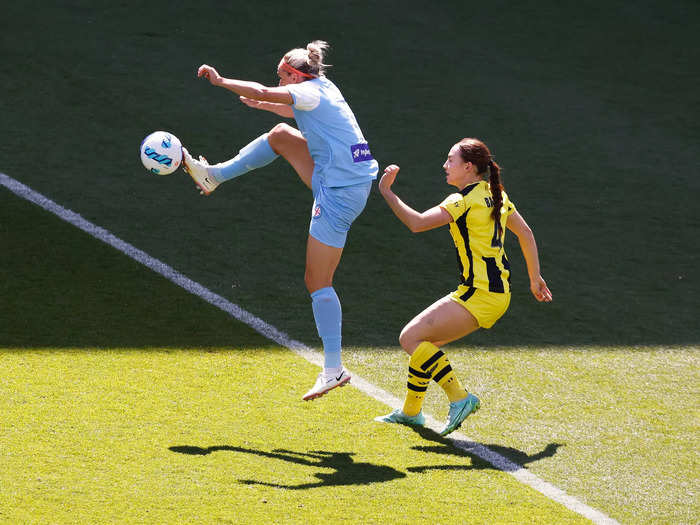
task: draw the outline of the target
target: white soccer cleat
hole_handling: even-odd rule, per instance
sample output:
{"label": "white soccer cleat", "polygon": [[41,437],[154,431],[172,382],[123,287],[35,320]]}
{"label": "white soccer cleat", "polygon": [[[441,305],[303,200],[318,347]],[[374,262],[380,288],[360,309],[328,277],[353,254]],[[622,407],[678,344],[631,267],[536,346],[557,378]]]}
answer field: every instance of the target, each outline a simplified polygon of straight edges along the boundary
{"label": "white soccer cleat", "polygon": [[324,376],[324,371],[320,372],[314,385],[303,397],[302,399],[306,401],[315,399],[324,395],[331,390],[335,388],[345,386],[350,381],[351,377],[347,370],[343,369],[338,376],[333,375],[328,378]]}
{"label": "white soccer cleat", "polygon": [[191,177],[200,190],[203,195],[209,195],[217,188],[220,183],[215,180],[208,172],[208,164],[205,158],[200,156],[200,160],[195,160],[183,146],[182,150],[183,156],[183,167],[185,170]]}

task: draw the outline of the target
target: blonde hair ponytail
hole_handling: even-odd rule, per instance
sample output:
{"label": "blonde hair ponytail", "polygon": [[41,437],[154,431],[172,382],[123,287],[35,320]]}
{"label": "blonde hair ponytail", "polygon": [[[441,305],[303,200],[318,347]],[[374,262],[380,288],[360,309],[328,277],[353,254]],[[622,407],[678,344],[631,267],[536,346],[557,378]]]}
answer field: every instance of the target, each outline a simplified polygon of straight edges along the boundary
{"label": "blonde hair ponytail", "polygon": [[325,69],[330,65],[324,64],[323,60],[330,46],[327,42],[320,40],[316,40],[307,44],[306,49],[299,48],[293,49],[286,53],[283,60],[296,69],[304,73],[315,76],[323,76]]}

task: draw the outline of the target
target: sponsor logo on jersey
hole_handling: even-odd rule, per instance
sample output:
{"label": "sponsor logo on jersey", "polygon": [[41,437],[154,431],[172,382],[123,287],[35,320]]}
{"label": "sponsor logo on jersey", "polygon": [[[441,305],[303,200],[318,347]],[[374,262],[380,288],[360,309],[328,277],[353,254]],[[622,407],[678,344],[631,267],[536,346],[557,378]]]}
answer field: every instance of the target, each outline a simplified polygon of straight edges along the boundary
{"label": "sponsor logo on jersey", "polygon": [[315,206],[315,207],[313,211],[312,218],[319,218],[321,215],[321,209],[320,205]]}
{"label": "sponsor logo on jersey", "polygon": [[366,161],[373,160],[369,147],[367,143],[360,143],[351,146],[351,152],[354,163]]}

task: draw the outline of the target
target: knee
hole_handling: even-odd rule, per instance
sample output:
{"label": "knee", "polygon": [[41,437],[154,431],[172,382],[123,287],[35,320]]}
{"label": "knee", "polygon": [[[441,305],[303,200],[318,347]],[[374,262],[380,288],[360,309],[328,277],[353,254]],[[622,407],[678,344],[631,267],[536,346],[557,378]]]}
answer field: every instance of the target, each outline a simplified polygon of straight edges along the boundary
{"label": "knee", "polygon": [[310,268],[306,268],[304,278],[305,284],[307,289],[309,293],[313,293],[315,291],[332,285],[331,282],[324,278],[317,272],[314,271]]}
{"label": "knee", "polygon": [[268,134],[268,141],[270,145],[273,149],[283,143],[286,137],[290,136],[293,129],[292,127],[285,123],[279,123],[272,128]]}
{"label": "knee", "polygon": [[410,334],[412,333],[407,325],[402,331],[399,336],[399,344],[410,356],[418,345],[418,342],[416,342],[414,337]]}

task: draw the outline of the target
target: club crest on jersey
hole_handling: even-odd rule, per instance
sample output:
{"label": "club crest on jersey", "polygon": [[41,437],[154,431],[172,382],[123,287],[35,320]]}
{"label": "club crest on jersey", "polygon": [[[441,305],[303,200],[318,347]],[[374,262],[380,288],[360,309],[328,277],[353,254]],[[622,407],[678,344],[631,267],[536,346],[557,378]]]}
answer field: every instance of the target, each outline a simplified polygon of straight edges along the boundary
{"label": "club crest on jersey", "polygon": [[351,152],[354,163],[373,160],[369,147],[367,143],[360,143],[351,146]]}
{"label": "club crest on jersey", "polygon": [[314,218],[315,219],[320,217],[322,212],[321,209],[320,205],[318,205],[314,207],[312,214],[312,218]]}

